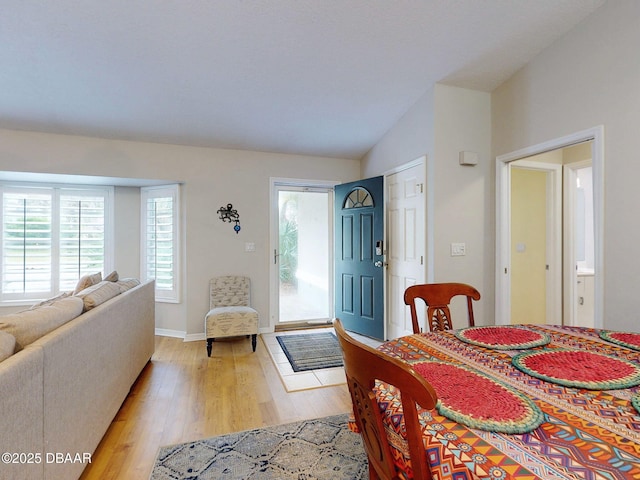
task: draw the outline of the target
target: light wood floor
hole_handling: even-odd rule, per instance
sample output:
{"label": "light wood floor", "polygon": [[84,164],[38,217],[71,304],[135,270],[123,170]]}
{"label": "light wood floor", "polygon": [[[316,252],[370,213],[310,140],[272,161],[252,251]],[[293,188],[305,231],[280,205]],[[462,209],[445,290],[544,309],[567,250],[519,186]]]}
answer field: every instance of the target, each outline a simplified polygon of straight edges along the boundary
{"label": "light wood floor", "polygon": [[290,393],[286,392],[261,338],[259,338],[256,352],[252,353],[249,339],[214,342],[212,356],[208,359],[204,342],[184,342],[180,339],[157,336],[155,355],[139,377],[85,470],[80,480],[130,479],[148,479],[159,447],[172,444],[197,440],[227,433],[343,413],[350,411],[351,403],[346,385],[327,387]]}

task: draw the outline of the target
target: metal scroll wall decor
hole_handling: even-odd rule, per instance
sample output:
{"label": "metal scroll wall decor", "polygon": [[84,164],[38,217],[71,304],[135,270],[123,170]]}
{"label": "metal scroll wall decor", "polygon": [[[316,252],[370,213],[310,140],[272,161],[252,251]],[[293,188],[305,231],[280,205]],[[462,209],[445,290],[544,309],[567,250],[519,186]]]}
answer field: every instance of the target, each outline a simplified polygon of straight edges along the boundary
{"label": "metal scroll wall decor", "polygon": [[233,205],[230,203],[225,207],[220,207],[217,211],[219,218],[224,222],[230,222],[228,223],[236,222],[233,228],[237,235],[241,229],[240,224],[239,215],[236,209],[233,209]]}

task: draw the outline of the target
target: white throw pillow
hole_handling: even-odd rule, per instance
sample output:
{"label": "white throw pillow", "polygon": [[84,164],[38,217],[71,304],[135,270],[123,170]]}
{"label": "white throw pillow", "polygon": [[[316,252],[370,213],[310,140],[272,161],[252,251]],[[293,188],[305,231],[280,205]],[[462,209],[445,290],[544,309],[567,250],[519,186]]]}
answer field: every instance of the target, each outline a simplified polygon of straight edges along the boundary
{"label": "white throw pillow", "polygon": [[120,294],[120,287],[118,283],[105,280],[83,290],[76,294],[76,297],[81,298],[84,304],[84,312],[92,309],[112,298]]}
{"label": "white throw pillow", "polygon": [[73,294],[71,293],[73,292],[62,292],[57,295],[51,298],[47,299],[35,304],[31,307],[29,308],[33,309],[41,307],[41,306],[50,305],[63,298],[65,298]]}
{"label": "white throw pillow", "polygon": [[135,278],[124,278],[119,280],[117,283],[120,287],[121,294],[128,290],[135,287],[136,286],[140,285],[141,281]]}
{"label": "white throw pillow", "polygon": [[80,278],[73,293],[76,294],[85,289],[102,281],[102,272],[96,272],[98,273],[85,275]]}
{"label": "white throw pillow", "polygon": [[114,270],[113,272],[112,272],[103,279],[103,280],[107,281],[116,282],[119,280],[119,276],[118,272]]}
{"label": "white throw pillow", "polygon": [[0,331],[0,362],[13,355],[15,350],[16,340],[14,336],[4,331]]}
{"label": "white throw pillow", "polygon": [[82,299],[71,296],[58,300],[50,305],[46,305],[16,313],[0,316],[0,330],[15,336],[16,344],[15,352],[19,351],[34,341],[80,315],[82,313],[83,305]]}

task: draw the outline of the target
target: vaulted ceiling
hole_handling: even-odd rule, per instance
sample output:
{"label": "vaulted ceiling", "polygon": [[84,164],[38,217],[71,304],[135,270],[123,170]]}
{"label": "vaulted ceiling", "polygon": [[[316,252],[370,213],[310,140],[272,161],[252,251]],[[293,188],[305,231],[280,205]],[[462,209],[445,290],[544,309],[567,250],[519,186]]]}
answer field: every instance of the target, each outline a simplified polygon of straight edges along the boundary
{"label": "vaulted ceiling", "polygon": [[603,0],[110,0],[6,0],[0,12],[0,127],[5,128],[156,142],[350,158],[361,158],[435,82],[490,92],[540,52],[603,4]]}

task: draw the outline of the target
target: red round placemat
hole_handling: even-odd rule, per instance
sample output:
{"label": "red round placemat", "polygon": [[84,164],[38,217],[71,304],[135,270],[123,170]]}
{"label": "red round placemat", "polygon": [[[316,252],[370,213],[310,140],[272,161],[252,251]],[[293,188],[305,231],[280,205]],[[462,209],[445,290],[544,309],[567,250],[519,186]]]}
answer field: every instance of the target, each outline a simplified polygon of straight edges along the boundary
{"label": "red round placemat", "polygon": [[458,330],[454,333],[457,338],[467,343],[493,349],[503,350],[526,349],[546,345],[551,341],[548,335],[520,326],[510,326],[491,326],[471,327]]}
{"label": "red round placemat", "polygon": [[437,410],[442,415],[468,427],[495,432],[516,434],[530,432],[539,426],[544,420],[544,414],[528,397],[507,385],[496,381],[470,368],[445,362],[421,362],[411,366],[432,385],[438,396]]}
{"label": "red round placemat", "polygon": [[616,344],[620,345],[636,350],[640,350],[640,334],[638,333],[616,332],[608,331],[600,331],[599,336],[603,339]]}
{"label": "red round placemat", "polygon": [[611,356],[583,350],[559,349],[528,352],[517,354],[512,360],[512,364],[520,370],[532,376],[554,383],[566,386],[596,390],[606,390],[626,388],[640,384],[640,368],[631,362]]}

